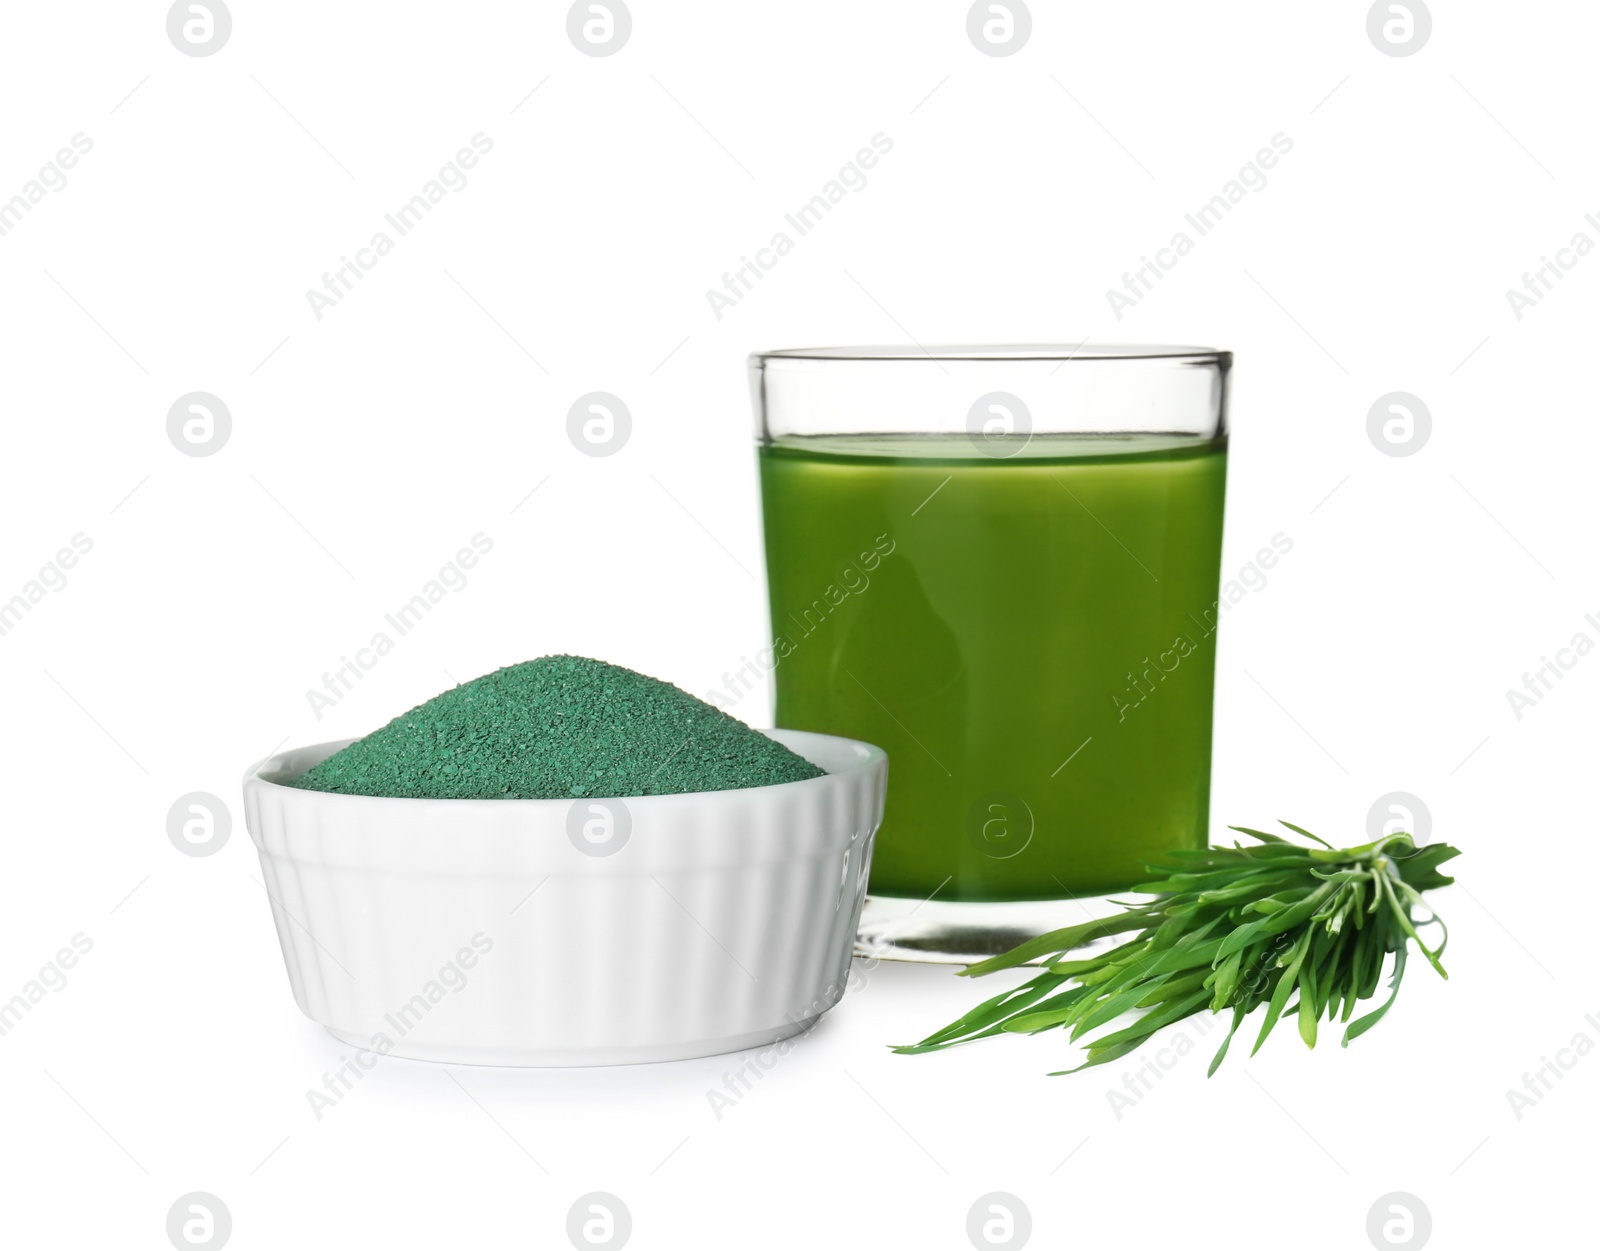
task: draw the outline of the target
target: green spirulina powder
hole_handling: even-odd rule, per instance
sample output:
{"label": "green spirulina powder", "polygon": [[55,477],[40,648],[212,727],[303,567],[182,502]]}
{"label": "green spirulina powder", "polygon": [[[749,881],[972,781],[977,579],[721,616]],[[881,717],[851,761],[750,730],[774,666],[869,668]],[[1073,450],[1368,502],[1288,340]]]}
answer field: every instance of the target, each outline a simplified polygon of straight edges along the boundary
{"label": "green spirulina powder", "polygon": [[630,797],[748,788],[815,778],[824,772],[779,743],[674,686],[616,665],[560,654],[506,667],[438,695],[327,758],[289,785],[311,790],[370,796],[426,798],[523,799]]}

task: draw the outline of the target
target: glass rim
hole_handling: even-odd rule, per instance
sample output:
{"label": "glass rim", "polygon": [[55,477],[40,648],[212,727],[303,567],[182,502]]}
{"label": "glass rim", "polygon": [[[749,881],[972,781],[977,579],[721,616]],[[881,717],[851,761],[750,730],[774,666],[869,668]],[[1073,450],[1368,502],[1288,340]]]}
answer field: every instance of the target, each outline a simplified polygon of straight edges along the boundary
{"label": "glass rim", "polygon": [[[748,368],[758,442],[809,435],[949,433],[974,435],[997,425],[1037,435],[1092,433],[1162,433],[1214,439],[1226,435],[1231,351],[1191,346],[1086,344],[1073,345],[996,344],[991,346],[870,346],[787,348],[750,354]],[[978,443],[981,451],[992,446],[986,437]]]}
{"label": "glass rim", "polygon": [[907,345],[844,345],[773,349],[750,352],[748,360],[753,367],[770,360],[862,362],[975,361],[1086,361],[1190,361],[1232,365],[1232,351],[1207,346],[1131,344],[1089,344],[1085,341],[1079,344]]}

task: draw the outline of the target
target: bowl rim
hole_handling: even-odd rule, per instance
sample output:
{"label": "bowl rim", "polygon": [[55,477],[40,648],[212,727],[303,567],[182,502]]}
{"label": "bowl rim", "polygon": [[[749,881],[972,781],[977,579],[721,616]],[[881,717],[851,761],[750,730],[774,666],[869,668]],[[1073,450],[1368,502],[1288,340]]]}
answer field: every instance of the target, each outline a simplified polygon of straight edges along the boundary
{"label": "bowl rim", "polygon": [[376,796],[310,790],[289,785],[264,775],[287,756],[320,752],[319,761],[358,739],[342,739],[278,749],[248,766],[242,778],[242,789],[257,787],[296,798],[295,802],[335,802],[346,805],[405,804],[443,806],[455,805],[476,811],[553,811],[570,809],[573,803],[586,800],[618,799],[630,808],[690,802],[707,802],[720,797],[803,793],[796,788],[818,788],[837,784],[837,780],[870,774],[889,759],[885,749],[865,741],[814,731],[783,728],[752,727],[755,731],[783,744],[809,760],[800,743],[785,741],[790,737],[819,740],[842,749],[859,749],[859,756],[840,769],[825,769],[820,777],[752,787],[641,796],[575,796],[541,799],[498,799],[447,797]]}

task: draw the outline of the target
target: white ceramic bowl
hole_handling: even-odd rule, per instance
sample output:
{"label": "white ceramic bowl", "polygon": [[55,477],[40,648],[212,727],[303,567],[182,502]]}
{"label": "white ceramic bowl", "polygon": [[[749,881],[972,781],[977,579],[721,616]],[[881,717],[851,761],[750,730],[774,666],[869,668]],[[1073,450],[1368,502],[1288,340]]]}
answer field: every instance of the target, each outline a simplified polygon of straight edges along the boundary
{"label": "white ceramic bowl", "polygon": [[619,800],[440,800],[366,797],[314,792],[283,785],[345,744],[331,743],[286,752],[253,766],[243,781],[246,821],[257,850],[293,993],[302,1011],[341,1040],[368,1050],[436,1061],[508,1065],[604,1065],[688,1058],[768,1044],[806,1028],[843,993],[885,793],[887,757],[878,747],[826,735],[776,729],[764,732],[827,771],[817,779],[757,788]]}

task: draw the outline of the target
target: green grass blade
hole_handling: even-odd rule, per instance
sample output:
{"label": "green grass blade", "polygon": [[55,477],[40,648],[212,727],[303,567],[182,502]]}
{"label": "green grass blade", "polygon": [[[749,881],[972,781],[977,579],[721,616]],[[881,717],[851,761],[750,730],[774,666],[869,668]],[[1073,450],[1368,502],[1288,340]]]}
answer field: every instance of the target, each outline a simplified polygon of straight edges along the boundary
{"label": "green grass blade", "polygon": [[1133,1024],[1119,1031],[1100,1036],[1092,1042],[1091,1047],[1096,1048],[1121,1044],[1131,1040],[1141,1041],[1161,1028],[1203,1011],[1209,997],[1209,993],[1202,991],[1176,1000],[1166,1008],[1146,1014]]}
{"label": "green grass blade", "polygon": [[1328,850],[1335,850],[1330,843],[1300,826],[1280,819],[1279,823],[1289,829],[1317,843]]}
{"label": "green grass blade", "polygon": [[1094,920],[1048,933],[1020,945],[1010,951],[960,970],[959,976],[977,977],[1008,968],[1016,967],[1052,953],[1072,951],[1102,937],[1148,928],[1153,921],[1141,911],[1131,910],[1118,915]]}
{"label": "green grass blade", "polygon": [[1308,931],[1296,941],[1288,964],[1279,977],[1268,1005],[1266,1017],[1251,1052],[1253,1056],[1261,1047],[1281,1016],[1288,998],[1297,982],[1299,971],[1310,945],[1312,932]]}
{"label": "green grass blade", "polygon": [[1387,1013],[1394,1003],[1398,995],[1406,963],[1407,950],[1403,945],[1396,953],[1393,975],[1391,981],[1391,992],[1387,1000],[1376,1010],[1358,1019],[1345,1030],[1341,1046],[1347,1046],[1351,1040],[1360,1036],[1375,1026]]}
{"label": "green grass blade", "polygon": [[[916,1054],[974,1038],[984,1032],[991,1033],[998,1032],[998,1023],[1031,1006],[1069,980],[1066,975],[1042,974],[1023,985],[991,998],[960,1018],[916,1044],[894,1048],[899,1054]],[[1074,989],[1063,993],[1071,995],[1084,993]]]}
{"label": "green grass blade", "polygon": [[1137,1049],[1142,1043],[1143,1039],[1102,1050],[1092,1046],[1089,1051],[1089,1058],[1077,1068],[1052,1072],[1049,1076],[1069,1075],[1119,1059]]}
{"label": "green grass blade", "polygon": [[1315,972],[1307,965],[1303,965],[1300,974],[1300,996],[1298,1018],[1299,1035],[1309,1048],[1314,1048],[1317,1035],[1318,1019]]}
{"label": "green grass blade", "polygon": [[1244,1018],[1246,1012],[1236,1007],[1230,1028],[1221,1045],[1208,1066],[1207,1077],[1211,1077],[1219,1067],[1226,1055],[1233,1037]]}

